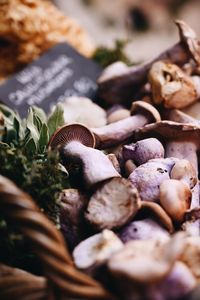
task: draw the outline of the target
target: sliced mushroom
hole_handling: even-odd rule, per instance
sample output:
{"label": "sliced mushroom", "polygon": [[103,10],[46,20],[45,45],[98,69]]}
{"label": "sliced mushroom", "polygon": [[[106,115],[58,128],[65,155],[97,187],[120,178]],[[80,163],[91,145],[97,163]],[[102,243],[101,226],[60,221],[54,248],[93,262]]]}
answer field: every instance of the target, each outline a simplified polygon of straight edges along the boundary
{"label": "sliced mushroom", "polygon": [[64,112],[64,119],[66,124],[76,123],[77,122],[82,124],[88,127],[100,127],[106,125],[107,121],[106,114],[105,110],[93,102],[88,98],[84,97],[72,96],[74,97],[69,97],[64,100],[61,104],[63,106]]}
{"label": "sliced mushroom", "polygon": [[176,24],[179,30],[180,42],[176,44],[159,55],[154,59],[144,65],[128,67],[120,62],[116,65],[110,66],[104,70],[102,74],[98,80],[99,90],[99,94],[101,98],[105,100],[109,103],[124,103],[125,99],[129,101],[133,98],[139,87],[147,81],[147,76],[152,64],[156,62],[161,60],[170,62],[181,66],[187,62],[191,58],[195,60],[198,65],[200,62],[200,49],[199,42],[194,31],[185,23],[182,21],[176,21]]}
{"label": "sliced mushroom", "polygon": [[137,101],[132,103],[131,114],[132,116],[119,121],[99,128],[95,128],[91,129],[94,134],[96,138],[97,148],[103,149],[115,146],[120,144],[125,141],[132,136],[134,131],[138,128],[144,126],[144,125],[152,122],[156,122],[160,120],[160,116],[158,111],[151,105],[147,103],[141,101]]}
{"label": "sliced mushroom", "polygon": [[183,222],[185,215],[186,211],[189,209],[191,202],[192,194],[190,189],[188,185],[185,183],[181,181],[173,179],[163,181],[160,185],[160,203],[165,210],[172,219],[176,222]]}
{"label": "sliced mushroom", "polygon": [[134,217],[140,208],[141,202],[137,191],[132,185],[129,181],[123,178],[114,178],[107,182],[100,187],[92,196],[89,202],[85,216],[88,221],[96,228],[100,230],[107,228],[107,229],[118,228],[124,225]]}
{"label": "sliced mushroom", "polygon": [[129,179],[133,185],[137,188],[139,193],[142,200],[147,201],[154,201],[158,202],[159,200],[159,187],[161,183],[165,180],[170,178],[169,175],[170,172],[175,163],[176,159],[170,158],[166,159],[154,159],[150,160],[146,163],[141,165],[137,168],[130,174]]}
{"label": "sliced mushroom", "polygon": [[177,234],[167,242],[160,241],[156,240],[137,240],[128,242],[120,251],[111,256],[108,262],[108,267],[112,274],[117,277],[122,278],[131,282],[137,282],[143,284],[148,284],[158,282],[167,276],[173,268],[174,264],[183,251],[183,244],[182,242],[185,236],[180,233]]}
{"label": "sliced mushroom", "polygon": [[145,139],[132,144],[126,145],[123,147],[122,154],[125,161],[130,159],[134,161],[137,165],[140,165],[145,163],[152,159],[159,158],[164,158],[164,148],[162,144],[157,139],[153,138],[148,138],[150,139]]}
{"label": "sliced mushroom", "polygon": [[64,236],[70,249],[73,249],[76,244],[84,237],[84,220],[83,215],[84,217],[84,211],[87,205],[88,200],[86,196],[81,194],[77,189],[75,189],[69,188],[71,189],[66,189],[61,192],[59,196],[60,210],[60,217],[61,229]]}
{"label": "sliced mushroom", "polygon": [[152,90],[154,103],[157,104],[163,103],[164,107],[169,108],[183,108],[189,105],[197,100],[200,95],[199,90],[199,84],[191,77],[184,73],[182,69],[181,69],[176,65],[160,61],[154,63],[151,68],[149,74],[149,82],[150,80]]}
{"label": "sliced mushroom", "polygon": [[107,179],[115,177],[120,177],[120,174],[116,171],[108,157],[102,152],[98,150],[91,148],[95,146],[95,140],[94,136],[90,130],[84,126],[79,124],[73,124],[69,125],[65,125],[57,130],[51,138],[49,144],[52,149],[59,148],[65,160],[65,162],[69,170],[71,165],[80,165],[82,168],[83,177],[85,182],[88,187],[92,186]]}
{"label": "sliced mushroom", "polygon": [[155,221],[153,219],[147,218],[143,220],[134,221],[130,223],[123,228],[118,232],[118,235],[123,242],[126,243],[132,240],[147,240],[151,239],[165,241],[169,240],[169,233]]}
{"label": "sliced mushroom", "polygon": [[123,248],[123,244],[121,241],[112,231],[106,229],[99,233],[94,235],[81,242],[78,246],[76,246],[73,252],[73,256],[74,262],[77,268],[86,270],[92,268],[92,269],[105,263],[109,258],[112,254],[122,249]]}

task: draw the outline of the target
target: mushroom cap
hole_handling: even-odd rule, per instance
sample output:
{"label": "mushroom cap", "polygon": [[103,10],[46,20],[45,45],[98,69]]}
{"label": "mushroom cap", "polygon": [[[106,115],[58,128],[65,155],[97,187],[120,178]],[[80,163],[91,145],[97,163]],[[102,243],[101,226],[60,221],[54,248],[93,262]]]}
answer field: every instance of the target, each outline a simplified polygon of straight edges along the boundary
{"label": "mushroom cap", "polygon": [[93,133],[86,127],[84,125],[78,124],[72,124],[68,125],[65,125],[57,129],[55,133],[52,136],[49,142],[48,146],[52,149],[54,149],[58,147],[61,147],[73,141],[77,141],[84,145],[88,147],[94,148],[95,146],[95,137]]}
{"label": "mushroom cap", "polygon": [[168,232],[159,224],[154,220],[150,218],[145,218],[145,219],[134,221],[128,224],[123,228],[119,231],[118,235],[123,242],[126,243],[131,240],[146,240],[151,239],[165,241],[169,240],[170,236]]}
{"label": "mushroom cap", "polygon": [[187,183],[191,190],[197,183],[197,175],[195,170],[193,166],[188,160],[184,159],[181,159],[176,162],[171,171],[170,176],[171,179],[177,179]]}
{"label": "mushroom cap", "polygon": [[69,97],[62,101],[61,104],[64,110],[64,119],[66,124],[69,124],[77,122],[89,127],[89,128],[94,127],[100,127],[106,125],[107,121],[106,115],[106,111],[98,105],[93,102],[88,98],[84,97],[72,96],[74,97]]}
{"label": "mushroom cap", "polygon": [[152,137],[153,136],[157,138],[162,140],[164,139],[165,141],[169,139],[178,141],[185,140],[189,142],[190,141],[195,141],[197,145],[200,145],[200,126],[195,124],[187,123],[179,123],[171,121],[161,121],[156,123],[150,124],[136,130],[135,133],[135,138],[138,139],[145,138],[150,136]]}
{"label": "mushroom cap", "polygon": [[149,122],[157,122],[161,120],[161,118],[159,113],[155,107],[148,103],[143,101],[135,101],[137,102],[132,102],[131,111],[131,115],[133,115],[140,114],[146,116],[149,120]]}
{"label": "mushroom cap", "polygon": [[200,65],[200,42],[197,38],[196,34],[191,27],[188,26],[184,21],[180,20],[176,20],[175,23],[176,24],[178,28],[181,41],[185,43],[187,45],[188,49],[196,63],[199,65]]}

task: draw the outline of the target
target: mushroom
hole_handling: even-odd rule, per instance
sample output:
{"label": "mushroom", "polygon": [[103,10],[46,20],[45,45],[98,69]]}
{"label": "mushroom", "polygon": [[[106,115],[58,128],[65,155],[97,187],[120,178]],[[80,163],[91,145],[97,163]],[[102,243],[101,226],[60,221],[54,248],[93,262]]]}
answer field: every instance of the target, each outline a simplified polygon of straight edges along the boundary
{"label": "mushroom", "polygon": [[194,187],[197,183],[197,176],[193,166],[192,165],[188,160],[182,159],[176,162],[172,168],[170,174],[170,178],[172,179],[176,179],[182,181],[188,185],[190,189],[193,189]]}
{"label": "mushroom", "polygon": [[121,250],[116,253],[112,255],[108,261],[108,267],[112,274],[117,277],[121,279],[122,278],[132,283],[149,284],[158,282],[165,278],[170,272],[173,268],[174,264],[181,254],[183,250],[183,240],[185,236],[183,233],[178,233],[172,237],[169,241],[164,242],[159,240],[139,240],[129,241]]}
{"label": "mushroom", "polygon": [[144,125],[152,122],[156,122],[160,120],[160,116],[158,111],[151,105],[147,103],[140,101],[132,102],[131,113],[132,116],[116,122],[99,128],[95,128],[91,129],[95,136],[97,145],[96,146],[97,148],[102,149],[108,148],[113,146],[118,145],[125,141],[132,136],[134,131],[138,128],[144,126]]}
{"label": "mushroom", "polygon": [[154,220],[149,218],[144,218],[146,219],[131,222],[123,228],[118,232],[118,235],[123,242],[126,243],[131,240],[147,240],[151,239],[165,241],[169,240],[169,233],[161,226],[155,221]]}
{"label": "mushroom", "polygon": [[106,262],[112,254],[122,249],[123,248],[123,244],[119,238],[111,231],[106,229],[99,233],[94,235],[81,242],[80,244],[76,246],[73,252],[73,256],[74,262],[77,268],[84,270],[90,270],[98,267]]}
{"label": "mushroom", "polygon": [[[197,151],[200,147],[200,126],[190,123],[185,124],[183,123],[179,123],[171,121],[163,121],[147,125],[142,128],[138,129],[135,133],[135,138],[145,138],[149,136],[154,136],[160,140],[165,141],[166,145],[166,157],[175,157],[181,159],[185,159],[189,161],[192,165],[195,171],[195,177],[198,178],[198,164]],[[199,199],[198,184],[195,185],[193,192],[197,187],[197,191],[192,196],[191,208],[199,207]]]}
{"label": "mushroom", "polygon": [[155,104],[159,104],[163,103],[165,108],[183,108],[189,105],[194,102],[199,98],[200,94],[200,78],[198,82],[196,75],[193,80],[193,78],[184,73],[182,69],[177,66],[177,65],[165,62],[159,61],[153,64],[150,70],[149,75],[149,80],[151,84],[153,99]]}
{"label": "mushroom", "polygon": [[130,110],[127,109],[120,105],[115,105],[111,107],[107,112],[107,120],[108,124],[113,123],[119,121],[128,117],[130,117]]}
{"label": "mushroom", "polygon": [[78,122],[88,127],[100,127],[106,125],[107,121],[106,114],[105,110],[93,102],[88,98],[84,97],[72,96],[74,97],[69,97],[64,100],[61,104],[64,110],[64,116],[65,124],[69,124]]}
{"label": "mushroom", "polygon": [[61,192],[59,196],[60,210],[60,217],[61,229],[64,236],[70,249],[73,249],[76,244],[84,237],[84,220],[83,215],[84,217],[84,211],[87,205],[88,200],[86,196],[81,194],[79,190],[71,188],[70,189],[66,189]]}
{"label": "mushroom", "polygon": [[187,114],[193,118],[194,118],[200,121],[200,101],[198,101],[189,106],[183,109],[183,112]]}
{"label": "mushroom", "polygon": [[165,180],[170,178],[169,176],[170,172],[176,161],[176,159],[170,158],[164,159],[160,158],[162,159],[154,159],[150,160],[146,163],[141,165],[134,170],[130,175],[128,179],[129,179],[135,188],[137,188],[141,198],[141,200],[158,202],[159,200],[159,187],[161,183]]}
{"label": "mushroom", "polygon": [[173,179],[169,179],[164,181],[160,184],[160,203],[165,210],[172,219],[176,222],[183,222],[185,215],[186,212],[190,207],[192,195],[191,191],[188,185],[182,181],[177,180]]}
{"label": "mushroom", "polygon": [[183,231],[184,231],[190,236],[200,236],[200,228],[199,224],[200,216],[200,209],[199,207],[190,210],[186,212],[186,216],[185,217],[186,221],[183,223],[181,227]]}
{"label": "mushroom", "polygon": [[93,148],[95,145],[95,139],[93,133],[86,127],[80,124],[72,124],[70,125],[65,125],[56,131],[51,138],[49,143],[49,147],[53,149],[58,148],[61,152],[66,164],[77,164],[82,166],[83,172],[83,177],[87,186],[90,187],[98,183],[111,178],[116,177],[120,177],[120,174],[116,171],[108,157],[102,152],[98,150]]}
{"label": "mushroom", "polygon": [[156,58],[145,64],[140,66],[134,66],[128,67],[121,62],[110,66],[104,70],[102,74],[98,80],[99,90],[99,94],[101,98],[105,100],[109,103],[123,103],[125,100],[128,101],[132,99],[139,86],[140,86],[146,82],[148,73],[153,63],[160,60],[167,61],[174,63],[181,66],[187,62],[192,57],[198,65],[200,62],[200,49],[199,42],[194,31],[185,23],[182,21],[176,21],[176,26],[177,25],[179,30],[180,42],[176,44],[159,55]]}
{"label": "mushroom", "polygon": [[130,175],[137,167],[132,160],[127,160],[124,164],[124,168],[126,178],[127,177],[131,176]]}
{"label": "mushroom", "polygon": [[173,109],[171,110],[167,113],[166,119],[176,122],[181,123],[189,123],[196,124],[198,126],[200,124],[199,121],[194,118],[186,113],[183,112],[184,110]]}
{"label": "mushroom", "polygon": [[147,294],[148,299],[152,299],[171,300],[176,300],[181,299],[195,288],[196,284],[196,280],[190,269],[183,263],[179,261],[176,261],[172,269],[168,275],[161,281],[152,285],[147,286],[146,294]]}
{"label": "mushroom", "polygon": [[164,150],[163,146],[160,142],[160,141],[154,138],[148,138],[150,139],[146,139],[127,145],[123,146],[122,152],[123,158],[125,161],[129,159],[135,161],[133,162],[139,165],[143,164],[152,159],[159,158],[164,158]]}
{"label": "mushroom", "polygon": [[127,179],[121,178],[113,178],[104,184],[94,193],[90,199],[85,216],[88,221],[98,230],[107,229],[119,228],[129,222],[136,214],[140,208],[141,202],[137,191]]}

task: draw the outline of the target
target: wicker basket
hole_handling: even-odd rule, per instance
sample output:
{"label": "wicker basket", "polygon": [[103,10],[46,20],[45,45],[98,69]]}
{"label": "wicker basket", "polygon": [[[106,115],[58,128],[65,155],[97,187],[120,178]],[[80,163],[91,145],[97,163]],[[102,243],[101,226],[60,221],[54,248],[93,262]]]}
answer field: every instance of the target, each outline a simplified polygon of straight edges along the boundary
{"label": "wicker basket", "polygon": [[35,253],[39,258],[43,265],[45,277],[36,276],[22,270],[13,268],[0,264],[0,300],[6,300],[10,299],[23,300],[56,299],[114,299],[101,285],[93,279],[77,270],[74,265],[66,247],[63,237],[56,229],[54,225],[42,214],[29,195],[25,193],[18,188],[11,181],[0,175],[0,210],[7,220],[16,226],[30,242]]}

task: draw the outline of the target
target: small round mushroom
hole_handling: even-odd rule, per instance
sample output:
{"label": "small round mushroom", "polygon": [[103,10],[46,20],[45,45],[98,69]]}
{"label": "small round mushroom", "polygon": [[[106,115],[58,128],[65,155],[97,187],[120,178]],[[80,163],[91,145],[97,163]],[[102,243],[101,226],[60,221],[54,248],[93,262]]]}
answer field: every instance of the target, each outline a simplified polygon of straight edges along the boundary
{"label": "small round mushroom", "polygon": [[58,148],[61,152],[65,160],[65,164],[78,164],[82,166],[84,179],[87,186],[90,187],[98,183],[111,178],[116,177],[120,177],[120,174],[114,169],[113,165],[109,159],[103,152],[93,148],[95,145],[95,140],[94,136],[90,130],[86,127],[80,124],[73,124],[69,125],[65,125],[57,130],[51,138],[49,143],[49,147],[53,149]]}
{"label": "small round mushroom", "polygon": [[120,105],[115,105],[111,107],[107,112],[107,120],[108,124],[113,123],[119,121],[128,117],[130,117],[130,110],[127,109]]}
{"label": "small round mushroom", "polygon": [[189,188],[191,189],[195,186],[197,182],[197,178],[196,173],[193,166],[192,165],[188,160],[182,159],[176,162],[172,168],[171,172],[170,173],[170,178],[180,180],[187,184],[188,184]]}
{"label": "small round mushroom", "polygon": [[197,100],[200,95],[199,91],[198,82],[194,79],[186,74],[176,65],[160,61],[158,61],[152,65],[152,67],[149,73],[149,80],[151,84],[154,102],[154,103],[158,104],[163,103],[164,107],[169,108],[183,108],[189,105]]}
{"label": "small round mushroom", "polygon": [[134,221],[130,223],[123,228],[118,232],[118,235],[123,242],[126,243],[130,241],[131,240],[146,240],[151,239],[165,241],[169,240],[169,233],[155,221],[153,219],[147,218],[143,220]]}
{"label": "small round mushroom", "polygon": [[139,193],[142,200],[147,201],[154,201],[158,202],[159,200],[159,187],[161,183],[165,180],[170,178],[169,174],[172,168],[175,163],[176,159],[170,158],[166,158],[168,159],[154,159],[150,160],[146,163],[141,165],[133,171],[130,175],[128,179],[130,180],[134,187],[136,187]]}
{"label": "small round mushroom", "polygon": [[133,135],[134,131],[138,128],[143,126],[148,123],[155,122],[160,120],[160,116],[158,111],[151,105],[147,103],[140,101],[132,102],[131,113],[132,116],[111,124],[98,128],[93,128],[91,129],[94,134],[96,138],[97,148],[102,149],[108,148],[113,146],[118,145],[125,141]]}
{"label": "small round mushroom", "polygon": [[145,163],[151,159],[160,158],[164,158],[164,148],[160,141],[154,138],[148,138],[150,139],[146,139],[138,141],[138,142],[127,145],[124,146],[122,151],[123,157],[125,161],[130,159],[134,161],[137,165],[140,165]]}
{"label": "small round mushroom", "polygon": [[113,275],[119,278],[123,278],[133,283],[147,284],[159,282],[167,276],[173,268],[174,264],[182,252],[184,246],[182,242],[185,236],[184,234],[180,233],[172,237],[169,241],[165,242],[156,240],[137,240],[128,242],[120,251],[116,253],[111,256],[108,262],[108,267]]}
{"label": "small round mushroom", "polygon": [[106,113],[105,110],[93,102],[88,98],[84,97],[72,96],[74,97],[69,97],[64,100],[61,104],[64,110],[64,116],[65,124],[69,124],[78,122],[88,127],[100,127],[106,125],[107,121]]}
{"label": "small round mushroom", "polygon": [[160,185],[160,203],[172,219],[176,222],[181,222],[185,219],[184,218],[186,212],[189,208],[191,203],[192,194],[190,189],[187,184],[181,181],[173,179],[163,181]]}
{"label": "small round mushroom", "polygon": [[114,178],[107,182],[100,187],[92,196],[89,202],[85,216],[88,221],[97,229],[99,230],[106,229],[119,228],[124,225],[132,219],[136,214],[140,208],[141,202],[137,191],[132,185],[129,181],[123,178]]}
{"label": "small round mushroom", "polygon": [[80,244],[76,246],[73,252],[73,256],[74,262],[77,268],[85,270],[92,269],[93,269],[105,263],[109,258],[112,254],[122,249],[123,248],[123,244],[119,238],[111,231],[106,229],[99,233],[94,235],[81,242]]}

